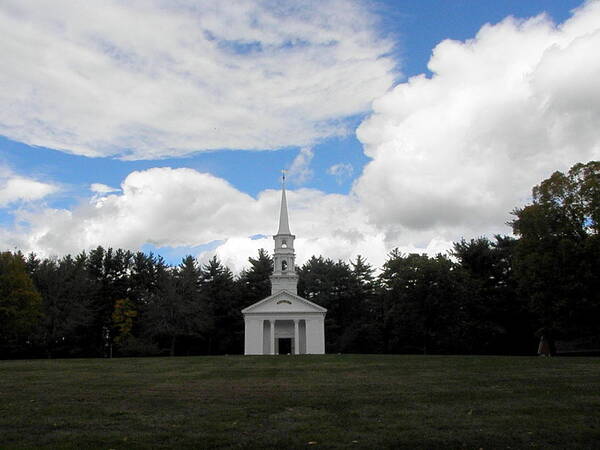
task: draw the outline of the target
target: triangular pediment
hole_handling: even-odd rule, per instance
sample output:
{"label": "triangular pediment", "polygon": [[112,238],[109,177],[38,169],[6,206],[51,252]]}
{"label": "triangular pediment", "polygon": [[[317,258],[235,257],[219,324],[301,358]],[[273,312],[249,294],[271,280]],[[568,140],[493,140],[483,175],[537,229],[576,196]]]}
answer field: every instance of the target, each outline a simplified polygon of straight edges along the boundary
{"label": "triangular pediment", "polygon": [[247,307],[241,311],[243,314],[250,313],[324,313],[328,310],[299,296],[286,291],[281,291]]}

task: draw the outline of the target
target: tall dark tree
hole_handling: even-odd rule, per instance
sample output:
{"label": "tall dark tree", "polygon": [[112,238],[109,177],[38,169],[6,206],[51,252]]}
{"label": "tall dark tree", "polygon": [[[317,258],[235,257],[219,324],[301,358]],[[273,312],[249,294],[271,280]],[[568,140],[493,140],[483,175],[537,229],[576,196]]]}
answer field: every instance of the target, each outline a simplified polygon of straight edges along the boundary
{"label": "tall dark tree", "polygon": [[353,311],[350,322],[345,329],[341,339],[341,348],[345,351],[350,351],[354,353],[381,353],[381,334],[376,322],[378,314],[378,304],[376,296],[376,285],[373,267],[359,254],[355,260],[350,262],[352,278],[350,292],[352,298],[350,304]]}
{"label": "tall dark tree", "polygon": [[382,303],[382,331],[384,350],[391,353],[404,352],[441,353],[459,352],[463,345],[465,319],[461,302],[466,295],[464,279],[451,260],[441,254],[434,258],[416,254],[403,255],[397,249],[390,253],[380,276]]}
{"label": "tall dark tree", "polygon": [[129,277],[133,255],[130,251],[120,249],[114,250],[110,248],[106,250],[100,246],[90,252],[87,261],[87,268],[90,279],[90,291],[91,303],[94,310],[94,321],[90,327],[90,332],[95,336],[95,346],[97,354],[101,354],[108,338],[111,342],[117,331],[113,329],[113,322],[112,317],[116,301],[122,299],[129,298]]}
{"label": "tall dark tree", "polygon": [[129,273],[129,285],[127,291],[127,296],[134,304],[138,310],[142,309],[148,303],[151,293],[155,291],[157,286],[157,268],[156,270],[157,259],[153,253],[147,254],[141,252],[136,252],[132,257]]}
{"label": "tall dark tree", "polygon": [[531,311],[536,315],[539,334],[545,334],[550,340],[554,338],[573,339],[598,334],[598,322],[600,318],[600,217],[600,162],[593,161],[586,164],[576,164],[567,173],[557,172],[534,188],[532,203],[513,212],[516,217],[512,223],[515,234],[520,237],[515,251],[515,270],[523,293],[529,298]]}
{"label": "tall dark tree", "polygon": [[465,352],[476,353],[530,353],[534,342],[530,323],[531,319],[525,299],[519,294],[512,267],[513,254],[516,240],[511,237],[495,236],[495,242],[483,237],[455,243],[452,253],[457,259],[461,268],[465,273],[465,281],[468,285],[468,293],[463,302],[466,323],[464,328],[465,338]]}
{"label": "tall dark tree", "polygon": [[[155,295],[158,289],[157,259],[155,255],[151,253],[136,252],[135,254],[130,254],[126,280],[127,284],[126,288],[116,292],[126,295],[126,297],[115,299],[112,316],[113,321],[112,326],[113,335],[118,345],[116,349],[119,355],[138,356],[155,355],[160,353],[160,348],[154,340],[155,333],[149,332],[150,322],[145,315],[151,300]],[[131,324],[131,329],[122,334]]]}
{"label": "tall dark tree", "polygon": [[241,353],[243,348],[243,337],[244,329],[242,316],[240,312],[242,306],[239,293],[231,270],[222,264],[215,256],[200,268],[200,289],[203,300],[207,307],[207,311],[212,319],[211,329],[209,330],[206,345],[206,352],[210,354]]}
{"label": "tall dark tree", "polygon": [[257,258],[249,258],[250,267],[242,271],[238,279],[242,301],[244,306],[248,306],[270,295],[271,293],[271,284],[270,277],[273,272],[273,260],[263,248],[259,249]]}
{"label": "tall dark tree", "polygon": [[183,259],[176,272],[177,290],[181,297],[187,311],[187,325],[188,333],[186,337],[187,353],[197,354],[202,351],[202,347],[201,343],[206,340],[207,334],[213,327],[214,318],[210,315],[209,306],[202,294],[200,281],[201,271],[196,260],[192,256],[188,255]]}
{"label": "tall dark tree", "polygon": [[176,353],[176,344],[179,339],[200,336],[207,331],[207,323],[209,319],[206,314],[206,309],[202,303],[198,289],[199,283],[199,272],[193,257],[187,256],[178,268],[173,268],[166,265],[162,259],[158,258],[155,265],[157,274],[156,289],[151,295],[145,308],[144,315],[147,322],[147,331],[160,341],[168,341],[169,354],[173,357]]}
{"label": "tall dark tree", "polygon": [[42,344],[47,357],[60,356],[82,356],[88,354],[95,337],[89,335],[89,327],[94,321],[94,311],[91,304],[90,294],[91,288],[86,267],[86,255],[83,253],[74,258],[68,255],[60,259],[45,259],[37,262],[33,255],[28,259],[32,268],[32,278],[42,297],[43,318],[40,333]]}
{"label": "tall dark tree", "polygon": [[328,309],[325,321],[326,335],[326,352],[350,352],[356,336],[356,330],[351,330],[357,318],[361,316],[362,300],[356,290],[358,284],[349,265],[342,261],[333,262],[333,260],[312,256],[298,271],[299,276],[298,289],[299,295]]}
{"label": "tall dark tree", "polygon": [[[100,246],[95,249],[90,251],[87,260],[87,268],[89,279],[89,295],[93,312],[93,321],[88,330],[91,335],[91,346],[95,355],[98,356],[102,355],[104,350],[106,337],[110,337],[110,328],[112,321],[112,316],[114,301],[123,296],[113,298],[108,295],[109,289],[109,281],[104,263],[106,252],[103,247]],[[108,335],[106,330],[109,330]]]}

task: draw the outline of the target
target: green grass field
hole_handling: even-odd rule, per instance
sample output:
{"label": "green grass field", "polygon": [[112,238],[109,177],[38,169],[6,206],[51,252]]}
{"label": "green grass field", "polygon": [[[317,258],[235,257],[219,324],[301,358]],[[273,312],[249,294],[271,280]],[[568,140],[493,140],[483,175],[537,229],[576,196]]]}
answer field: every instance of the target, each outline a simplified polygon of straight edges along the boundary
{"label": "green grass field", "polygon": [[239,356],[119,359],[0,361],[0,448],[100,448],[107,449],[176,447],[181,448],[333,448],[337,447],[386,448],[600,448],[600,358],[547,358],[521,357],[335,355],[318,356],[243,357]]}

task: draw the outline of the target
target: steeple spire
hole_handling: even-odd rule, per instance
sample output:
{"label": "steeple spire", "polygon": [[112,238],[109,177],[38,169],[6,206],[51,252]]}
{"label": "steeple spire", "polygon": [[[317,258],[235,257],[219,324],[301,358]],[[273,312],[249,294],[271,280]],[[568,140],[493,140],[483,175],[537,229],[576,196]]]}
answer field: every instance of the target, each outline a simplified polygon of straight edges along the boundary
{"label": "steeple spire", "polygon": [[285,171],[283,171],[282,184],[282,191],[279,228],[277,234],[273,236],[275,243],[273,258],[274,270],[271,276],[271,293],[275,294],[281,291],[286,291],[292,294],[297,294],[297,287],[298,277],[295,270],[295,259],[294,244],[295,236],[291,234],[289,227],[287,204],[285,186]]}
{"label": "steeple spire", "polygon": [[280,212],[279,227],[277,235],[291,235],[289,227],[289,223],[287,205],[286,195],[285,188],[285,171],[283,171],[282,182],[282,188],[281,207]]}

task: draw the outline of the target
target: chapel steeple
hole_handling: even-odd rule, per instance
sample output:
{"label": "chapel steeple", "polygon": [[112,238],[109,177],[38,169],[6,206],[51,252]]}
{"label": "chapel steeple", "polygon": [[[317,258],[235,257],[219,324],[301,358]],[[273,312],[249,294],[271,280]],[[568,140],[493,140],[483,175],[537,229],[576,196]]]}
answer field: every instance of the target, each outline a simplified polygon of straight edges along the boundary
{"label": "chapel steeple", "polygon": [[285,187],[285,172],[282,177],[282,191],[280,212],[279,225],[277,235],[291,235],[289,227],[289,222],[287,204],[286,194]]}
{"label": "chapel steeple", "polygon": [[290,230],[285,187],[285,173],[282,178],[282,191],[278,232],[273,237],[275,242],[274,255],[274,271],[271,277],[272,290],[271,291],[272,295],[276,293],[284,290],[297,295],[297,285],[298,277],[295,271],[295,261],[294,242],[295,236],[291,234]]}

